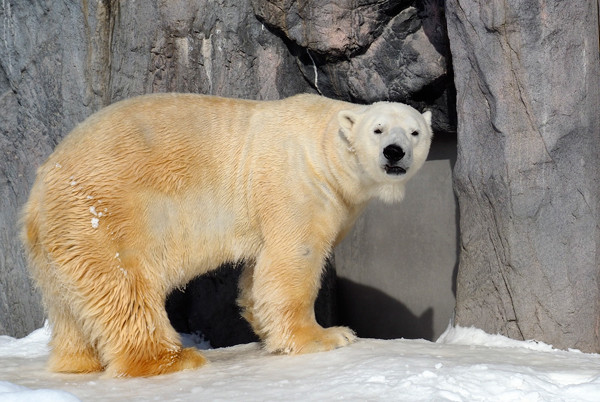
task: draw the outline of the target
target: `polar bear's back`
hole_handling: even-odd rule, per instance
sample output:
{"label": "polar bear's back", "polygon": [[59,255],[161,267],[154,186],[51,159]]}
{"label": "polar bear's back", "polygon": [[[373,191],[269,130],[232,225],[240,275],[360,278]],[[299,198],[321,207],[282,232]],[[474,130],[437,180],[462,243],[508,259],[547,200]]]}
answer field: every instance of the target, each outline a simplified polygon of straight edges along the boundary
{"label": "polar bear's back", "polygon": [[[231,170],[231,162],[240,159],[240,154],[258,146],[273,146],[282,145],[293,147],[295,142],[307,140],[324,130],[333,113],[348,104],[314,95],[303,94],[277,101],[254,101],[193,94],[151,94],[137,97],[118,102],[99,111],[77,126],[59,145],[46,164],[52,166],[73,160],[79,169],[84,169],[87,161],[106,165],[107,159],[111,159],[110,165],[116,173],[125,168],[129,170],[137,165],[168,166],[182,174],[185,170],[177,161],[187,164],[199,163],[204,164],[224,163],[224,170]],[[251,144],[258,138],[261,145]]]}
{"label": "polar bear's back", "polygon": [[77,126],[58,146],[50,159],[70,158],[74,154],[85,158],[77,160],[78,165],[85,160],[101,160],[108,157],[123,157],[130,158],[136,154],[155,157],[158,153],[184,156],[186,150],[194,149],[194,156],[223,143],[229,143],[233,146],[240,142],[231,140],[239,136],[240,128],[248,126],[248,120],[255,102],[244,101],[190,94],[154,94],[134,98],[118,102],[96,113]]}

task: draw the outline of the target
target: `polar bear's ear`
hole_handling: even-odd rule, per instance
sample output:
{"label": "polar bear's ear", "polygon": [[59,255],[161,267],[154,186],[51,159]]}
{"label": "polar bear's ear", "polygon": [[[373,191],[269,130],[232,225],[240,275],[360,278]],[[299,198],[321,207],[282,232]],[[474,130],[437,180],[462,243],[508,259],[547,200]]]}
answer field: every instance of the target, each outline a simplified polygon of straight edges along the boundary
{"label": "polar bear's ear", "polygon": [[357,114],[354,112],[350,110],[343,110],[338,113],[338,121],[340,125],[343,129],[349,130],[353,130],[352,129],[357,120]]}
{"label": "polar bear's ear", "polygon": [[428,125],[431,126],[432,115],[431,111],[427,110],[428,111],[425,111],[422,115]]}

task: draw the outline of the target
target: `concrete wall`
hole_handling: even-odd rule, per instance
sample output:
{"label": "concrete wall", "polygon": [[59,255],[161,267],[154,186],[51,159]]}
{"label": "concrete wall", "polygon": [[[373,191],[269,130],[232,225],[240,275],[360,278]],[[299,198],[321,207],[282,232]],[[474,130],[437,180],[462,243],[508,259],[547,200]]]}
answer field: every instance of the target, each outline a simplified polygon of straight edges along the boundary
{"label": "concrete wall", "polygon": [[454,313],[456,268],[458,260],[457,206],[452,185],[452,169],[456,156],[456,138],[441,137],[435,139],[427,162],[417,176],[408,184],[406,198],[401,204],[389,205],[376,201],[371,203],[352,231],[335,251],[336,266],[339,278],[338,287],[338,301],[342,323],[351,326],[361,337],[392,338],[415,338],[436,339],[446,328]]}

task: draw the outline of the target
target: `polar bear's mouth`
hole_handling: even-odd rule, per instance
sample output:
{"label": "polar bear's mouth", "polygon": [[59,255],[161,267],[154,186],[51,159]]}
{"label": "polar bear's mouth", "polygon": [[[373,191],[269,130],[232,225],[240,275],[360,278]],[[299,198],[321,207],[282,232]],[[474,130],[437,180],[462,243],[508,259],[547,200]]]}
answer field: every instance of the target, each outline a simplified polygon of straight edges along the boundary
{"label": "polar bear's mouth", "polygon": [[388,175],[401,175],[406,173],[406,169],[399,166],[395,166],[385,165],[385,170]]}

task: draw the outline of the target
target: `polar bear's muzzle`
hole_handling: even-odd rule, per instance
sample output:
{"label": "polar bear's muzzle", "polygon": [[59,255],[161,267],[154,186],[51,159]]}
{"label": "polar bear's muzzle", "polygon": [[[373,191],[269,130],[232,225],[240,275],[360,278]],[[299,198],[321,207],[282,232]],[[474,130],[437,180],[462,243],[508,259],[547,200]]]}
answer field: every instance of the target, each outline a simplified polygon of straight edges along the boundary
{"label": "polar bear's muzzle", "polygon": [[390,175],[402,175],[406,173],[406,169],[403,168],[399,166],[394,166],[386,165],[385,168],[386,173]]}
{"label": "polar bear's muzzle", "polygon": [[406,173],[409,164],[407,164],[405,159],[406,153],[402,147],[396,144],[390,144],[383,149],[383,155],[385,159],[385,163],[384,168],[387,174],[392,175],[402,175]]}

